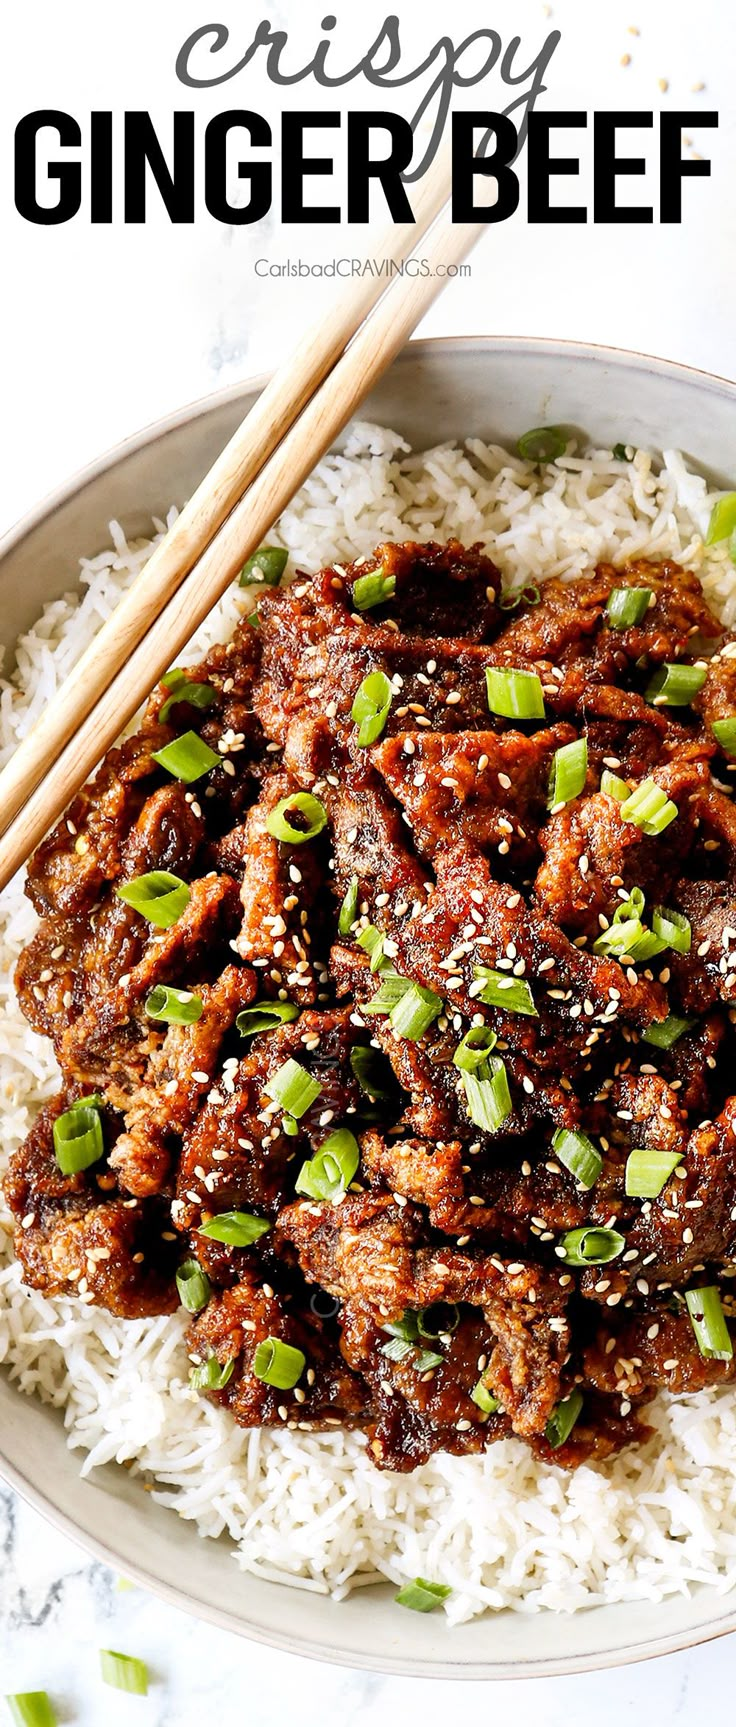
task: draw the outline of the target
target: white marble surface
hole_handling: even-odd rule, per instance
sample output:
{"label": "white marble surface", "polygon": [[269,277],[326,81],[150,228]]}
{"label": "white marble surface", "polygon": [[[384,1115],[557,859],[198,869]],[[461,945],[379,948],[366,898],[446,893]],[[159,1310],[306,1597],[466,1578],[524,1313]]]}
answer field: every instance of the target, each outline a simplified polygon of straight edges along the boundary
{"label": "white marble surface", "polygon": [[[257,232],[219,228],[204,216],[191,231],[154,218],[144,229],[92,229],[84,217],[61,229],[31,229],[14,213],[8,176],[13,126],[23,111],[50,104],[83,115],[91,108],[150,108],[160,123],[171,108],[195,106],[199,116],[234,101],[262,105],[265,92],[257,77],[201,99],[176,86],[174,53],[186,33],[206,19],[198,0],[126,0],[125,7],[99,6],[99,0],[36,0],[3,15],[0,63],[0,235],[2,239],[3,426],[0,471],[0,530],[98,451],[175,405],[274,363],[305,317],[328,303],[328,283],[258,282],[253,267],[257,255],[322,257],[358,249],[359,231],[284,233],[271,221]],[[292,1715],[307,1727],[346,1727],[379,1720],[391,1727],[410,1711],[431,1726],[460,1709],[471,1722],[490,1706],[525,1726],[541,1717],[549,1727],[595,1719],[600,1724],[683,1719],[721,1707],[734,1659],[730,1639],[661,1662],[595,1677],[499,1686],[491,1699],[479,1684],[443,1686],[329,1669],[258,1647],[191,1622],[139,1590],[121,1593],[113,1576],[57,1535],[7,1491],[0,1491],[0,1692],[46,1686],[57,1701],[61,1720],[84,1727],[139,1721],[142,1727],[202,1727],[203,1722],[261,1727]],[[736,376],[736,337],[732,310],[736,136],[731,98],[736,16],[719,0],[606,0],[559,0],[550,10],[534,0],[462,0],[452,10],[456,36],[488,23],[517,29],[533,48],[551,27],[564,31],[550,77],[550,99],[556,107],[715,107],[722,113],[718,135],[688,128],[694,147],[714,156],[713,179],[686,187],[686,224],[671,229],[528,229],[521,218],[489,234],[474,261],[473,276],[449,289],[427,320],[425,333],[499,331],[580,337],[653,351]],[[245,17],[283,20],[305,43],[313,42],[327,4],[303,0],[247,9],[233,0],[222,0],[206,14],[227,21],[245,44]],[[120,1648],[146,1657],[154,1680],[148,1701],[120,1697],[102,1687],[96,1671],[99,1646]],[[388,8],[380,0],[334,1],[345,44],[366,45]],[[426,44],[428,8],[414,0],[397,0],[407,43]]]}

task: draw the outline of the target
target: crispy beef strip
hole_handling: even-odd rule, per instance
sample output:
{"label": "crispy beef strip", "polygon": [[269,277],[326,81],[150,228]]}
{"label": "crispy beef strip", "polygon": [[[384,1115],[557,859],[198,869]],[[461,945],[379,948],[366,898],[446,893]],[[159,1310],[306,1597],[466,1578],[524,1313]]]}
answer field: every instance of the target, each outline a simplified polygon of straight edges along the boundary
{"label": "crispy beef strip", "polygon": [[[660,1389],[684,1393],[733,1378],[733,1360],[701,1355],[685,1296],[714,1286],[731,1334],[736,1322],[736,1103],[732,1089],[736,980],[736,839],[731,760],[711,726],[736,714],[736,648],[710,611],[696,577],[672,563],[639,560],[509,596],[485,547],[383,543],[373,554],[258,593],[258,617],[155,690],[138,731],[113,751],[30,861],[27,890],[41,921],[17,968],[17,991],[30,1025],[53,1039],[62,1082],[12,1161],[5,1186],[25,1281],[52,1296],[73,1294],[126,1317],[175,1311],[179,1264],[194,1257],[210,1280],[206,1307],[192,1318],[187,1344],[195,1363],[216,1362],[222,1382],[207,1392],[243,1426],[362,1427],[377,1466],[408,1471],[441,1449],[469,1455],[510,1434],[567,1468],[646,1438],[646,1405]],[[689,937],[644,959],[595,950],[634,888],[645,894],[644,929],[657,906],[682,914]],[[98,1111],[104,1149],[87,1168],[64,1175],[57,1160],[54,1122],[84,1101]],[[119,899],[122,883],[161,869],[187,884],[187,906],[163,929]],[[633,789],[650,777],[676,805],[676,820],[656,835],[622,818],[620,799],[600,788],[606,768]],[[545,717],[511,721],[488,709],[488,668],[537,674]],[[698,659],[707,676],[691,707],[671,709],[646,694],[654,669]],[[178,781],[153,756],[191,729],[222,759],[191,785]],[[307,792],[324,807],[324,829],[312,840],[283,842],[272,830],[274,808]],[[361,746],[351,710],[364,678],[378,671],[389,681],[390,705],[373,743]],[[581,738],[588,748],[584,784],[564,806],[551,808],[554,753]],[[630,1192],[629,1159],[640,1149],[667,1154],[671,1172],[650,1198]],[[617,587],[647,587],[652,597],[639,624],[619,630],[606,608]],[[605,1262],[577,1263],[568,1232],[619,1243]],[[152,1017],[151,992],[164,987],[194,1006],[169,1022]],[[269,1384],[258,1348],[289,1351],[291,1385]],[[496,1118],[477,1109],[501,1063],[509,1099]],[[428,1022],[413,1036],[395,1006],[416,989]],[[556,1411],[572,1395],[578,1418],[560,1443]],[[599,1157],[585,1186],[575,1152],[588,1140]]]}

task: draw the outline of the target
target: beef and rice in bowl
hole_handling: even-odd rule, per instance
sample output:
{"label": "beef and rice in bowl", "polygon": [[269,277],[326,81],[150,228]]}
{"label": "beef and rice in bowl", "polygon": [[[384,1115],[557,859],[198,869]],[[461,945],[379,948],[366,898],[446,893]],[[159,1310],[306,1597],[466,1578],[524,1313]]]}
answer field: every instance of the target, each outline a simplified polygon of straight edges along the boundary
{"label": "beef and rice in bowl", "polygon": [[34,1033],[52,1039],[62,1082],[10,1160],[5,1187],[24,1284],[44,1295],[110,1311],[120,1326],[165,1315],[184,1328],[192,1404],[217,1405],[227,1423],[295,1436],[354,1433],[371,1471],[420,1472],[438,1458],[527,1444],[539,1469],[596,1465],[658,1443],[648,1415],[656,1393],[705,1394],[733,1377],[731,1260],[736,1242],[736,1100],[731,1094],[732,1004],[736,1003],[736,823],[730,798],[736,738],[736,648],[694,575],[667,556],[602,562],[573,582],[534,576],[511,591],[485,545],[396,539],[277,588],[283,554],[259,553],[257,608],[196,664],[176,668],[154,694],[139,728],[107,760],[30,862],[27,889],[41,922],[16,965],[17,996]]}

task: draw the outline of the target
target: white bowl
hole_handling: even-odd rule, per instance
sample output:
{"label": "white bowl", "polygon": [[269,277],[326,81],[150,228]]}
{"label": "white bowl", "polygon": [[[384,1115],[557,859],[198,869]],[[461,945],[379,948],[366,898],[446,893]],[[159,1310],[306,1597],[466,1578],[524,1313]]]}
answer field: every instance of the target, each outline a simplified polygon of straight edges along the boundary
{"label": "white bowl", "polygon": [[[84,1482],[79,1478],[80,1455],[68,1450],[60,1414],[22,1395],[0,1374],[0,1473],[60,1528],[110,1564],[185,1610],[252,1638],[328,1661],[424,1677],[509,1678],[570,1673],[664,1654],[736,1629],[736,1601],[707,1587],[666,1602],[599,1607],[572,1615],[499,1613],[452,1629],[437,1619],[397,1612],[391,1588],[360,1590],[345,1603],[253,1578],[237,1570],[227,1541],[200,1540],[193,1527],[152,1502],[126,1470],[109,1465]],[[361,415],[394,426],[418,446],[473,434],[512,442],[526,429],[546,422],[577,426],[604,447],[619,442],[681,449],[720,484],[736,477],[736,385],[646,356],[571,344],[522,339],[443,339],[409,345],[365,404]],[[43,603],[76,585],[79,556],[108,544],[107,522],[115,515],[131,533],[146,531],[151,516],[185,500],[258,392],[257,381],[208,398],[147,429],[92,465],[19,524],[0,545],[1,636],[10,644],[37,616]]]}

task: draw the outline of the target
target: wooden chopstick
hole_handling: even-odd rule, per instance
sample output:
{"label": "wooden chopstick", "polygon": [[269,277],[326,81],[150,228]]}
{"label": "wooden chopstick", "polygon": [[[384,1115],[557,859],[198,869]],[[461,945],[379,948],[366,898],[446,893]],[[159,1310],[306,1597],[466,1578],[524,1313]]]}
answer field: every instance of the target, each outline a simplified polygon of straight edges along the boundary
{"label": "wooden chopstick", "polygon": [[3,834],[95,704],[100,693],[118,673],[274,450],[391,282],[391,273],[381,274],[381,265],[398,265],[407,258],[440,212],[450,194],[451,166],[446,145],[438,153],[430,170],[412,193],[415,223],[389,226],[375,239],[369,254],[379,268],[344,285],[338,299],[303,336],[275,374],[110,617],[74,666],[58,693],[14,753],[0,778],[0,830]]}
{"label": "wooden chopstick", "polygon": [[[313,394],[273,455],[268,459],[164,609],[148,623],[147,632],[112,681],[97,689],[97,701],[75,729],[72,741],[32,795],[0,843],[0,889],[11,878],[59,815],[220,598],[244,562],[262,542],[266,533],[350,418],[359,403],[395,357],[447,281],[446,267],[461,262],[485,230],[485,224],[453,225],[446,209],[432,228],[422,251],[429,272],[396,277],[319,389]],[[4,775],[0,777],[0,804],[4,790]]]}

